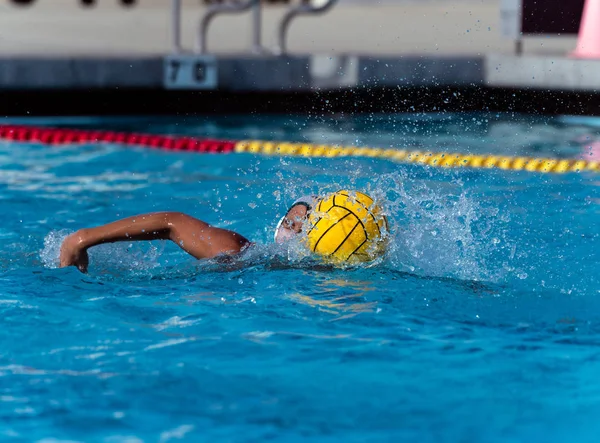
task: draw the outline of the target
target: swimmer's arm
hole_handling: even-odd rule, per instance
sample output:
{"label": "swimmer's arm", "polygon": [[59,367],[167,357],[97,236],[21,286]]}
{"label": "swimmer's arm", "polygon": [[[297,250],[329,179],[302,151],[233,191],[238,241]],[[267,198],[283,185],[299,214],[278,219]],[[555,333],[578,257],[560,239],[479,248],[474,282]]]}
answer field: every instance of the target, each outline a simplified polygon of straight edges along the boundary
{"label": "swimmer's arm", "polygon": [[61,247],[60,262],[61,267],[75,265],[84,273],[87,269],[87,249],[100,244],[122,241],[156,240],[160,239],[173,241],[184,250],[196,258],[211,258],[221,254],[233,254],[238,253],[250,243],[246,238],[232,231],[214,227],[198,219],[179,212],[162,212],[131,217],[98,227],[79,230],[66,238]]}

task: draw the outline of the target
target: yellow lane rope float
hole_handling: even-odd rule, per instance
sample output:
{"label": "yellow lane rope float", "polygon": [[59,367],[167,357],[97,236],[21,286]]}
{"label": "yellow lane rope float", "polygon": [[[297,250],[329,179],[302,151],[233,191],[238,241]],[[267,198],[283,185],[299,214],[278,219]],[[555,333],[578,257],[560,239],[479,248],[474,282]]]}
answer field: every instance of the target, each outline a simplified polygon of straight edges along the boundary
{"label": "yellow lane rope float", "polygon": [[561,159],[522,157],[487,155],[468,155],[457,153],[401,150],[389,148],[378,148],[347,146],[317,145],[304,143],[269,142],[248,140],[235,143],[234,152],[239,153],[245,153],[299,157],[327,158],[342,157],[353,157],[378,158],[400,162],[426,165],[434,167],[451,168],[475,168],[490,169],[495,168],[507,170],[519,170],[544,173],[560,173],[590,171],[595,173],[600,172],[600,162],[577,159]]}

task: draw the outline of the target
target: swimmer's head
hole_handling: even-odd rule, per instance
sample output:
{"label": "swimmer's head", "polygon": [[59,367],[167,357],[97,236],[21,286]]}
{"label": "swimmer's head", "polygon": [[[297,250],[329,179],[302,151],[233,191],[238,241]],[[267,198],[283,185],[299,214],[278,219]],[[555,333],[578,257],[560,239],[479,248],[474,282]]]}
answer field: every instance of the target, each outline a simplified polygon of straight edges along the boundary
{"label": "swimmer's head", "polygon": [[307,218],[308,214],[315,204],[317,197],[308,195],[301,197],[295,201],[278,223],[275,232],[274,239],[276,243],[283,243],[288,241],[302,231],[303,225]]}

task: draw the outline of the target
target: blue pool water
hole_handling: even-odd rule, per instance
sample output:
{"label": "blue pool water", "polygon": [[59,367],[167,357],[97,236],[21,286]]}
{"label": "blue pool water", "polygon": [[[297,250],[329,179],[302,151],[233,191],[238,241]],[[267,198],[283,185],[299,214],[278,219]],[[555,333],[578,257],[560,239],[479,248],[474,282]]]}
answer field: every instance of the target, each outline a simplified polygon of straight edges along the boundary
{"label": "blue pool water", "polygon": [[[525,442],[595,442],[600,431],[600,283],[600,177],[591,173],[554,175],[488,170],[443,170],[371,160],[269,158],[247,155],[215,156],[164,152],[110,145],[55,148],[0,142],[0,244],[0,441],[199,442],[312,441]],[[235,139],[255,138],[402,147],[450,151],[562,157],[590,157],[600,134],[596,121],[485,114],[298,117],[246,116],[221,118],[10,120],[19,123],[185,134]],[[383,264],[348,270],[317,269],[306,262],[297,248],[279,249],[269,242],[277,219],[297,195],[349,187],[366,190],[385,200],[395,243]],[[56,267],[60,241],[69,232],[126,216],[159,210],[178,210],[237,231],[260,243],[237,264],[228,266],[192,260],[174,245],[161,242],[105,245],[91,250],[90,274]]]}

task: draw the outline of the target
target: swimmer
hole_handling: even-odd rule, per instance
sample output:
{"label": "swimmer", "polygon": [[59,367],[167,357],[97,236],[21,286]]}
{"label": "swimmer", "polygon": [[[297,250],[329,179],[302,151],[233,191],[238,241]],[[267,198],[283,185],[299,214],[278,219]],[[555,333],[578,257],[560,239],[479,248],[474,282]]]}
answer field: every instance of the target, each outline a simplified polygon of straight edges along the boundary
{"label": "swimmer", "polygon": [[[79,230],[65,238],[61,246],[60,255],[60,267],[75,266],[82,272],[87,272],[89,261],[87,249],[100,244],[124,241],[159,240],[171,240],[189,254],[198,259],[205,259],[239,254],[250,246],[251,242],[243,236],[233,231],[212,226],[198,219],[180,212],[158,212],[130,217],[101,226]],[[278,223],[274,236],[277,243],[284,243],[302,231],[302,227],[315,201],[314,196],[305,196],[295,201]]]}

